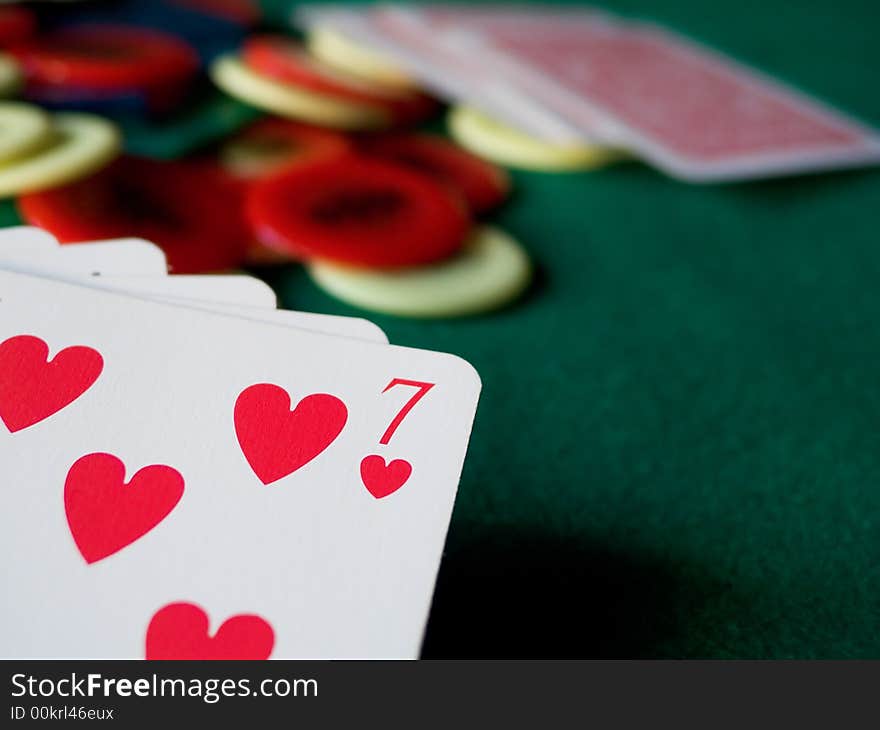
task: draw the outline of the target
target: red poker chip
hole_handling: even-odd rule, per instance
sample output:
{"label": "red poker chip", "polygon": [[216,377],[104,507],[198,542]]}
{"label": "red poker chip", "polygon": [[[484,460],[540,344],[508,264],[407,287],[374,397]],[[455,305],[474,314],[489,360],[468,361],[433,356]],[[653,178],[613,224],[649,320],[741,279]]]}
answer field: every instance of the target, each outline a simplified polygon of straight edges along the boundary
{"label": "red poker chip", "polygon": [[274,174],[287,168],[339,157],[351,151],[352,143],[348,137],[336,131],[281,118],[264,118],[252,124],[227,144],[224,160],[231,172],[245,178]]}
{"label": "red poker chip", "polygon": [[352,155],[289,170],[256,183],[249,190],[246,208],[249,220],[259,241],[270,248],[304,259],[322,259],[355,266],[388,269],[422,265],[447,258],[459,250],[469,229],[470,221],[466,208],[457,194],[424,175],[394,164]]}
{"label": "red poker chip", "polygon": [[399,125],[414,125],[425,121],[434,116],[440,107],[438,101],[429,95],[417,92],[408,93],[392,103],[391,108],[391,118]]}
{"label": "red poker chip", "polygon": [[267,35],[257,35],[247,39],[241,51],[242,58],[249,68],[272,79],[344,101],[378,107],[389,113],[396,122],[405,124],[414,123],[425,119],[438,109],[438,103],[428,95],[417,92],[402,92],[390,91],[345,74],[312,57],[297,41],[286,37]]}
{"label": "red poker chip", "polygon": [[366,138],[362,146],[365,154],[399,164],[428,175],[460,191],[470,207],[476,214],[482,214],[494,208],[506,198],[510,185],[509,177],[502,169],[469,153],[448,140],[428,134],[395,134]]}
{"label": "red poker chip", "polygon": [[95,175],[69,185],[42,192],[25,195],[18,198],[18,209],[23,219],[52,233],[63,243],[125,237],[137,237],[152,241],[162,248],[174,273],[194,273],[226,270],[242,263],[249,237],[242,210],[243,192],[216,166],[196,162],[162,161],[125,155]]}
{"label": "red poker chip", "polygon": [[0,7],[0,46],[20,42],[30,37],[36,29],[37,25],[36,17],[32,11],[21,7]]}
{"label": "red poker chip", "polygon": [[139,90],[182,84],[192,79],[200,68],[197,52],[185,42],[173,35],[154,30],[122,25],[81,25],[59,29],[11,46],[8,50],[22,65],[27,81],[42,85],[65,86],[94,89]]}

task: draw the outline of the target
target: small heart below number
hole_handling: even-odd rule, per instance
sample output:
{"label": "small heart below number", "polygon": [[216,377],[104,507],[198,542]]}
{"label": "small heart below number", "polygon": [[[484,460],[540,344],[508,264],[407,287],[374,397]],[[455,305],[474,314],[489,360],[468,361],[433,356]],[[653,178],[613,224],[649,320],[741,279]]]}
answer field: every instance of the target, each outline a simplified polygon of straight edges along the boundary
{"label": "small heart below number", "polygon": [[179,602],[166,605],[154,614],[147,629],[146,638],[146,660],[265,660],[270,656],[275,642],[274,631],[268,622],[256,615],[235,615],[225,620],[213,636],[209,635],[209,619],[207,613],[198,605],[186,602]]}
{"label": "small heart below number", "polygon": [[410,463],[401,459],[396,459],[386,464],[385,459],[379,455],[368,455],[362,461],[360,467],[361,478],[368,491],[377,499],[381,499],[395,492],[405,484],[412,472],[412,467]]}

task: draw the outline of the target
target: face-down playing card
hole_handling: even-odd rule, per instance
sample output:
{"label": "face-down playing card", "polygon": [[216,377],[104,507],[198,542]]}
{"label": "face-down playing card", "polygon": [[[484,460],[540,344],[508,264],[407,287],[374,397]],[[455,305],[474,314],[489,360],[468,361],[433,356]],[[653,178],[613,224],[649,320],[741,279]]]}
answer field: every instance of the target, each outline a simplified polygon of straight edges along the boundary
{"label": "face-down playing card", "polygon": [[108,293],[19,274],[0,272],[0,459],[4,483],[0,495],[0,543],[4,547],[2,621],[0,645],[6,657],[286,658],[307,657],[412,657],[417,656],[480,388],[477,374],[456,356],[336,338]]}
{"label": "face-down playing card", "polygon": [[597,135],[610,143],[628,149],[676,177],[700,183],[878,163],[880,159],[880,136],[876,131],[808,96],[718,53],[660,27],[645,23],[620,21],[610,16],[572,13],[562,23],[558,17],[536,18],[530,23],[504,22],[502,17],[474,21],[447,32],[444,42],[459,53],[477,56],[500,77],[514,78],[521,89],[589,135]]}
{"label": "face-down playing card", "polygon": [[[368,10],[345,7],[308,5],[296,7],[297,23],[319,30],[330,29],[368,48],[377,49],[442,97],[471,105],[496,118],[501,119],[543,140],[570,144],[584,138],[583,133],[544,107],[534,104],[531,97],[520,92],[515,83],[487,68],[477,54],[460,53],[458,49],[446,46],[436,24],[427,22],[426,13],[417,9],[379,6]],[[452,21],[451,15],[468,24],[481,16],[474,10],[462,6],[455,11],[445,8],[441,15],[444,25]],[[438,20],[436,11],[428,16],[431,21]]]}

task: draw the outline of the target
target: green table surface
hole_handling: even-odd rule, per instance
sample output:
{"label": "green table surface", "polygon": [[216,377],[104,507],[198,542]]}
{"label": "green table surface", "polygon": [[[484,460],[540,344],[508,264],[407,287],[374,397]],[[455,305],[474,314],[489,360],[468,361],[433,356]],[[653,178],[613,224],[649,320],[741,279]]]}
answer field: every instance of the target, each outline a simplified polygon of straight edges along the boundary
{"label": "green table surface", "polygon": [[[484,388],[451,527],[424,648],[425,657],[880,657],[880,170],[859,171],[725,186],[689,186],[633,162],[593,173],[569,175],[514,174],[515,194],[494,219],[525,244],[539,266],[537,284],[519,304],[503,312],[464,320],[424,322],[372,316],[394,343],[454,352],[471,361],[482,374]],[[607,9],[660,21],[796,84],[880,127],[880,8],[875,1],[739,0],[605,2]],[[297,266],[259,270],[288,308],[364,316],[318,291]],[[274,17],[281,19],[283,3],[270,2]],[[0,220],[15,219],[7,203]]]}

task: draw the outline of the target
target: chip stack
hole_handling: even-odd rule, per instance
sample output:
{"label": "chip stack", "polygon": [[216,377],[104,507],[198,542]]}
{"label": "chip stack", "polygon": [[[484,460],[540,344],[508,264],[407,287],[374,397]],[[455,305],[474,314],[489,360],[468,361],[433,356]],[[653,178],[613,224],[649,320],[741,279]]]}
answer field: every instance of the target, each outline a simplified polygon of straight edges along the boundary
{"label": "chip stack", "polygon": [[[0,101],[0,198],[64,184],[91,174],[105,165],[118,154],[121,144],[119,133],[113,124],[97,116],[76,112],[51,114],[39,106],[19,101]],[[0,96],[9,97],[19,93],[29,71],[16,51],[35,41],[39,36],[36,16],[27,8],[12,6],[0,8],[0,46],[4,49],[0,56]],[[53,73],[64,72],[60,65]]]}
{"label": "chip stack", "polygon": [[[418,128],[438,117],[442,104],[393,61],[330,30],[316,28],[301,42],[290,34],[249,31],[260,22],[252,3],[245,1],[166,0],[149,10],[122,2],[116,15],[102,7],[38,16],[24,8],[0,8],[0,92],[24,99],[0,103],[0,196],[16,196],[20,217],[51,232],[61,243],[129,237],[153,240],[164,250],[173,274],[222,271],[249,264],[301,263],[318,286],[335,297],[368,310],[409,317],[447,317],[468,315],[499,308],[519,296],[530,284],[532,266],[523,248],[510,236],[486,221],[503,203],[512,187],[508,174],[492,160],[518,167],[528,155],[493,155],[472,130],[459,133],[461,111],[453,113],[452,132],[457,141]],[[83,109],[114,118],[140,118],[160,127],[191,105],[201,86],[203,64],[220,91],[265,115],[213,148],[205,147],[183,159],[163,160],[122,153],[122,138],[114,122]],[[220,21],[236,29],[238,50],[213,55],[193,27],[157,25],[153,12],[185,20],[189,13],[212,13],[211,29]],[[565,151],[547,168],[572,169],[596,162],[581,150]]]}
{"label": "chip stack", "polygon": [[527,254],[510,236],[479,221],[504,202],[511,184],[506,172],[442,137],[404,129],[430,118],[439,108],[438,102],[418,88],[413,79],[378,55],[333,35],[317,33],[304,45],[286,37],[263,35],[249,37],[238,54],[217,59],[210,72],[218,86],[237,98],[281,117],[261,120],[222,146],[220,162],[243,185],[247,218],[253,232],[248,259],[257,264],[287,259],[303,261],[312,279],[325,291],[354,305],[370,310],[409,317],[446,317],[472,314],[499,307],[518,296],[530,283],[531,267]]}

